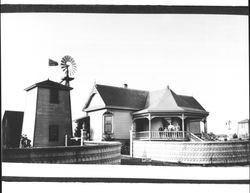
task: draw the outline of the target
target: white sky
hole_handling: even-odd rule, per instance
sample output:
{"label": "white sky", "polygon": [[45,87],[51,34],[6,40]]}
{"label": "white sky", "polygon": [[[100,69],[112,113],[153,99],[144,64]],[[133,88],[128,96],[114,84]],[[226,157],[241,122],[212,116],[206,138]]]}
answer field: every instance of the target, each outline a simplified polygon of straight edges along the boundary
{"label": "white sky", "polygon": [[222,133],[226,131],[225,121],[231,120],[233,129],[237,129],[237,122],[249,117],[249,86],[248,81],[249,75],[248,46],[248,16],[213,15],[151,14],[92,14],[26,13],[1,14],[2,94],[2,113],[6,110],[19,110],[24,111],[26,94],[24,89],[37,82],[49,79],[59,82],[63,74],[60,67],[48,67],[48,58],[54,59],[59,62],[64,55],[71,55],[77,63],[77,71],[75,75],[75,79],[70,85],[75,88],[71,93],[73,119],[83,116],[82,109],[95,81],[98,83],[119,86],[126,82],[130,88],[149,90],[164,89],[168,84],[172,90],[178,94],[193,95],[210,114],[208,120],[208,131]]}

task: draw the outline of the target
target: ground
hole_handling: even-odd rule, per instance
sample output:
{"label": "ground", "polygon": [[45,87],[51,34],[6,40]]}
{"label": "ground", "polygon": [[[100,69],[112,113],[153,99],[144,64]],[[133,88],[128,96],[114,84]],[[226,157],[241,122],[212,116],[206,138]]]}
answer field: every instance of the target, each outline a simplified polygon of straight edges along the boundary
{"label": "ground", "polygon": [[[147,159],[137,158],[133,158],[128,155],[121,155],[121,165],[140,165],[157,166],[191,166],[196,166],[198,165],[193,164],[174,163],[159,161]],[[199,165],[198,166],[217,167],[221,166],[225,167],[240,166],[245,166],[249,167],[249,165],[245,164],[235,164],[231,165],[231,164],[226,165],[222,164],[215,164],[211,165]]]}
{"label": "ground", "polygon": [[180,165],[184,166],[184,164],[177,163],[173,163],[158,161],[147,159],[137,158],[133,158],[128,155],[121,155],[121,165],[145,165],[162,166],[182,166]]}

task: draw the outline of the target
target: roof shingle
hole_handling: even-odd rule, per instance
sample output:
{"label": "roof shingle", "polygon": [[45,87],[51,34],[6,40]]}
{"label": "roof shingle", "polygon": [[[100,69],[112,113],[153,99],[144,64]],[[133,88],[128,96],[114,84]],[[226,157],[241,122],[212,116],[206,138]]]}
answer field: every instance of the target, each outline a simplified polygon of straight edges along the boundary
{"label": "roof shingle", "polygon": [[[97,90],[106,106],[107,107],[124,107],[133,109],[139,111],[135,113],[143,112],[164,111],[190,111],[208,113],[199,103],[194,97],[190,96],[178,95],[175,93],[168,87],[165,89],[150,92],[148,91],[138,90],[111,86],[96,84],[94,88]],[[93,95],[91,95],[83,110],[87,109],[92,99]]]}
{"label": "roof shingle", "polygon": [[148,93],[148,91],[137,90],[126,88],[109,86],[97,84],[95,86],[98,92],[103,100],[105,104],[105,105],[110,106],[125,107],[137,109],[143,109],[145,105],[146,100]]}

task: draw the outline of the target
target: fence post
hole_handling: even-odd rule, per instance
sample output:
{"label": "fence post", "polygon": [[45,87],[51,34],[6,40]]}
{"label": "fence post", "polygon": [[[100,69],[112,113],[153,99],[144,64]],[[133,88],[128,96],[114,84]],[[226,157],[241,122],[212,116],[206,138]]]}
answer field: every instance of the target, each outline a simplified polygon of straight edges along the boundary
{"label": "fence post", "polygon": [[67,133],[65,136],[65,147],[67,147],[68,146],[67,141]]}
{"label": "fence post", "polygon": [[83,146],[84,142],[83,129],[81,129],[81,137],[80,144],[81,142],[80,146]]}
{"label": "fence post", "polygon": [[133,129],[131,129],[130,132],[130,157],[133,157]]}
{"label": "fence post", "polygon": [[149,125],[149,137],[148,135],[150,141],[151,139],[151,114],[148,115]]}

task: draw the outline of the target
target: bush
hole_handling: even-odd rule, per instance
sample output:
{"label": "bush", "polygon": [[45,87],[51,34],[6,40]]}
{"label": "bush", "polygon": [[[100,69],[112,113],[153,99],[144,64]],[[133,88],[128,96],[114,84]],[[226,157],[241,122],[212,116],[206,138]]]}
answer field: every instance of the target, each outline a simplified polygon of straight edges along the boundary
{"label": "bush", "polygon": [[27,135],[23,134],[21,137],[21,148],[27,148],[31,147],[31,141],[32,140],[28,139]]}
{"label": "bush", "polygon": [[122,143],[121,150],[121,154],[128,155],[130,154],[130,144],[129,140],[125,140],[127,141],[120,142]]}
{"label": "bush", "polygon": [[114,139],[113,134],[104,134],[103,139],[105,141],[114,141]]}
{"label": "bush", "polygon": [[239,138],[238,137],[236,133],[233,135],[233,139]]}

